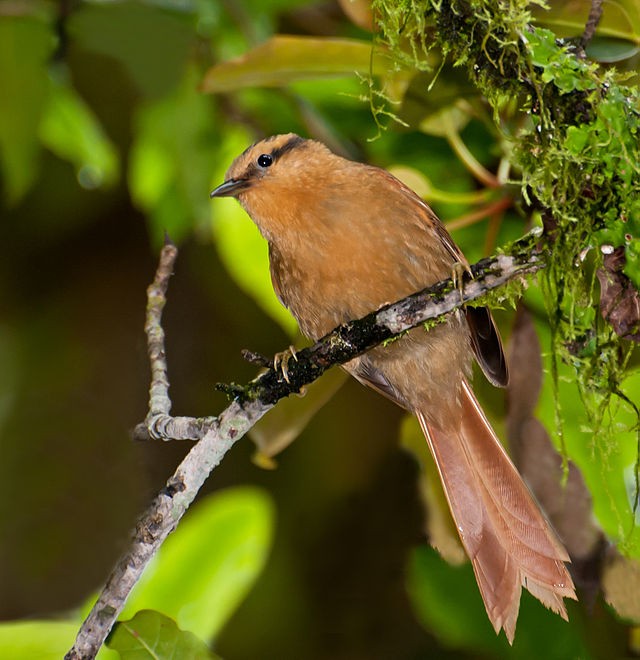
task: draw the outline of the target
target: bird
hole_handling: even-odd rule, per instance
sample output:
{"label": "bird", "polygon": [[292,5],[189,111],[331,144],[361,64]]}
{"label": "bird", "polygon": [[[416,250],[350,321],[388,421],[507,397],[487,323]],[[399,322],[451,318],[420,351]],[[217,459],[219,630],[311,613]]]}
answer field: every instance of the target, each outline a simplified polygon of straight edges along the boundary
{"label": "bird", "polygon": [[[338,156],[321,142],[291,133],[268,137],[251,145],[232,162],[222,183],[211,192],[211,197],[233,197],[241,204],[268,243],[271,279],[276,295],[296,319],[303,334],[315,342],[343,322],[356,319],[470,267],[439,218],[423,199],[386,170]],[[564,598],[578,599],[566,563],[571,560],[490,425],[469,383],[474,356],[488,380],[496,386],[507,386],[508,370],[498,330],[487,307],[467,307],[450,314],[445,321],[428,329],[417,327],[393,342],[375,348],[343,365],[347,373],[416,416],[436,465],[457,532],[471,563],[489,620],[498,635],[503,629],[510,644],[514,640],[522,586],[564,620],[568,619]]]}

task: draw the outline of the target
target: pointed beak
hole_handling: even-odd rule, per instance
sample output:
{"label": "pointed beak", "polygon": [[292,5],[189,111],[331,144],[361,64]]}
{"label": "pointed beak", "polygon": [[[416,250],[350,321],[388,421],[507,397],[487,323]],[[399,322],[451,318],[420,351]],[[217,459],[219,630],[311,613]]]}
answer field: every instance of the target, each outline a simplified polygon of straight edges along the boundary
{"label": "pointed beak", "polygon": [[210,194],[210,198],[219,197],[235,197],[236,195],[250,186],[250,181],[245,179],[229,179],[213,190]]}

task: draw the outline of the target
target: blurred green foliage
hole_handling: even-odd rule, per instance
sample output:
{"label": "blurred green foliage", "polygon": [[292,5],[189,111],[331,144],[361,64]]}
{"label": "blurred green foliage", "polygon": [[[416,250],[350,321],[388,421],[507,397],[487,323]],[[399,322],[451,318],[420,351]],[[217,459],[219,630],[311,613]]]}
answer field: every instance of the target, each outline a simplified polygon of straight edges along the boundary
{"label": "blurred green foliage", "polygon": [[169,537],[132,593],[121,617],[126,618],[139,610],[154,609],[174,619],[182,629],[191,631],[204,640],[214,640],[222,626],[245,596],[266,562],[271,545],[274,525],[274,513],[271,501],[267,494],[257,489],[239,487],[219,492],[199,502],[180,525],[179,532]]}
{"label": "blurred green foliage", "polygon": [[[435,207],[471,262],[520,236],[541,214],[527,204],[527,190],[555,212],[567,213],[568,199],[584,203],[565,227],[602,221],[588,230],[591,252],[579,270],[575,264],[585,236],[564,232],[571,259],[555,262],[556,280],[532,284],[526,295],[543,348],[545,377],[536,413],[556,442],[580,468],[593,500],[594,515],[610,541],[632,560],[640,558],[635,506],[639,424],[632,406],[640,391],[636,357],[599,316],[596,277],[602,242],[626,246],[625,274],[638,285],[638,81],[640,11],[636,0],[609,2],[584,60],[554,39],[582,34],[590,2],[551,2],[549,8],[514,0],[497,18],[490,0],[463,3],[496,38],[485,43],[487,57],[503,66],[499,88],[458,66],[472,51],[442,57],[448,26],[435,33],[432,2],[379,2],[375,21],[367,0],[315,4],[299,0],[184,0],[94,1],[5,0],[0,2],[0,176],[4,250],[0,265],[0,444],[0,478],[11,496],[0,505],[2,618],[38,617],[67,610],[98,586],[123,545],[136,515],[169,475],[184,447],[132,447],[125,431],[145,415],[146,368],[141,338],[144,290],[153,270],[152,258],[167,233],[183,247],[166,315],[171,376],[176,406],[187,414],[210,414],[224,402],[212,399],[213,381],[250,378],[254,371],[236,357],[244,345],[271,355],[296,339],[295,324],[271,291],[265,243],[233,200],[208,201],[235,155],[264,135],[292,131],[320,139],[339,153],[391,169]],[[396,449],[397,412],[350,384],[318,413],[341,382],[338,378],[297,407],[294,399],[255,435],[260,451],[269,458],[301,432],[305,437],[283,454],[278,472],[258,472],[249,464],[251,449],[236,450],[216,472],[210,489],[247,482],[268,488],[274,502],[258,489],[227,491],[194,507],[133,596],[125,617],[147,607],[164,613],[229,657],[515,657],[603,657],[603,647],[626,653],[628,629],[599,600],[592,610],[574,605],[568,625],[525,597],[514,648],[492,635],[469,568],[451,568],[426,547],[413,548],[423,533],[415,461]],[[0,625],[0,654],[4,657],[57,657],[70,644],[80,617]],[[566,97],[560,139],[548,139],[545,165],[536,139],[554,128],[543,111],[554,100],[543,94],[537,110],[523,102],[517,70],[509,68],[505,52],[530,55],[531,70]],[[592,181],[607,193],[588,198],[575,173],[586,165],[616,175]],[[489,415],[500,429],[504,405],[499,395],[477,384]],[[560,322],[583,334],[577,354],[558,341]],[[513,28],[514,18],[537,25],[525,49]],[[574,104],[577,94],[594,111],[582,117]],[[506,335],[513,316],[510,308],[500,315]],[[621,196],[628,221],[616,224]],[[564,308],[548,304],[564,294]]]}
{"label": "blurred green foliage", "polygon": [[[215,657],[201,654],[207,647],[198,638],[211,641],[244,597],[263,568],[270,548],[274,521],[272,504],[268,495],[257,489],[239,487],[222,491],[200,501],[187,516],[177,532],[167,540],[135,588],[122,614],[123,623],[114,630],[108,647],[119,651],[121,657]],[[80,624],[94,600],[71,622],[36,621],[29,623],[0,623],[0,656],[8,658],[61,657],[71,646]],[[109,659],[110,655],[105,649],[99,656]],[[145,647],[156,654],[144,655]]]}

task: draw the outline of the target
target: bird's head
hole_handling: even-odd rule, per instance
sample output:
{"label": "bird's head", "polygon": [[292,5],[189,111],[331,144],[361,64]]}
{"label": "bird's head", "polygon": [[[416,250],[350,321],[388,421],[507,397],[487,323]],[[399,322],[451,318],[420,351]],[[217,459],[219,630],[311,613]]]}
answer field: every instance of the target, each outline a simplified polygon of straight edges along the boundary
{"label": "bird's head", "polygon": [[331,179],[333,171],[342,164],[348,162],[332,153],[325,145],[317,141],[302,138],[295,134],[289,133],[266,138],[250,146],[233,161],[225,176],[225,181],[211,192],[211,197],[235,197],[248,213],[268,240],[272,241],[279,237],[309,229],[310,212],[327,197],[326,186],[321,185]]}
{"label": "bird's head", "polygon": [[259,193],[268,188],[283,187],[294,188],[294,182],[298,182],[313,160],[323,156],[327,157],[332,155],[326,147],[319,142],[304,139],[292,133],[269,137],[256,143],[249,147],[233,161],[225,176],[225,181],[211,192],[211,197],[231,196],[243,201],[243,197],[250,196],[252,192]]}

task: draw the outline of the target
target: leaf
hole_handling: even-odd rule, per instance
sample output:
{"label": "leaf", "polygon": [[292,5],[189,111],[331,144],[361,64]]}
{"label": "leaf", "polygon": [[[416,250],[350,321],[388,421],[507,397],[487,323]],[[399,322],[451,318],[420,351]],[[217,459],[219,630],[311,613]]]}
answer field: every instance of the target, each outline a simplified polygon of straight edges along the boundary
{"label": "leaf", "polygon": [[603,570],[603,590],[606,601],[614,608],[620,617],[626,620],[633,621],[636,625],[640,624],[640,562],[623,557],[614,553]]}
{"label": "leaf", "polygon": [[139,611],[131,620],[117,623],[107,641],[107,646],[117,652],[122,660],[183,660],[201,660],[217,658],[208,648],[205,643],[189,632],[180,630],[174,621],[158,612],[150,610]]}
{"label": "leaf", "polygon": [[209,93],[227,92],[249,87],[262,87],[281,86],[299,80],[306,80],[342,76],[350,76],[357,72],[362,74],[375,73],[384,73],[390,63],[380,54],[371,55],[373,46],[370,42],[351,39],[306,37],[277,35],[238,58],[215,65],[208,70],[201,85],[202,91]]}
{"label": "leaf", "polygon": [[135,139],[129,156],[128,183],[134,203],[148,215],[151,230],[156,241],[162,242],[166,231],[175,242],[179,242],[196,227],[208,227],[212,204],[209,198],[209,190],[211,163],[216,161],[218,149],[217,135],[211,129],[211,100],[197,92],[196,87],[199,77],[194,68],[185,70],[184,80],[173,92],[160,99],[141,104],[135,115]]}
{"label": "leaf", "polygon": [[600,311],[604,319],[610,323],[617,334],[625,339],[640,341],[640,294],[626,275],[622,272],[625,266],[625,248],[621,245],[603,258],[603,268],[598,269],[597,274],[601,289],[600,304]]}
{"label": "leaf", "polygon": [[555,449],[545,428],[534,415],[543,380],[541,350],[531,314],[523,304],[517,310],[516,319],[508,347],[508,363],[510,367],[510,380],[507,390],[509,405],[507,419],[507,436],[512,456],[515,464],[550,520],[573,560],[573,575],[585,593],[587,585],[597,592],[599,588],[599,555],[603,542],[603,535],[593,519],[592,500],[579,470],[573,461],[569,461],[568,474],[564,475],[561,457]]}
{"label": "leaf", "polygon": [[39,135],[42,143],[60,158],[71,161],[75,166],[79,183],[85,188],[91,189],[111,185],[117,180],[119,167],[118,156],[115,147],[104,132],[95,115],[72,87],[54,82],[39,128]]}
{"label": "leaf", "polygon": [[262,467],[271,468],[276,467],[273,458],[293,442],[301,433],[316,413],[332,398],[335,393],[344,383],[348,376],[342,369],[333,368],[326,372],[322,377],[305,388],[305,394],[301,397],[294,396],[282,400],[257,423],[248,434],[257,447],[257,452],[254,458],[254,462]]}
{"label": "leaf", "polygon": [[[604,422],[613,424],[618,431],[605,442],[589,424],[582,399],[578,390],[572,366],[558,360],[558,386],[557,399],[562,426],[558,429],[556,399],[551,378],[552,367],[551,356],[548,352],[551,342],[549,327],[542,323],[536,323],[536,328],[543,350],[543,367],[545,379],[536,411],[537,416],[549,432],[557,447],[560,442],[560,431],[569,456],[578,466],[593,500],[593,512],[600,526],[610,538],[619,544],[619,549],[630,557],[640,558],[640,531],[635,523],[631,500],[633,496],[633,469],[636,459],[637,435],[635,429],[638,421],[633,411],[622,401],[615,401],[611,408],[611,418]],[[632,393],[640,390],[640,371],[634,370],[621,385],[621,391]],[[530,300],[534,288],[525,293],[525,301]]]}
{"label": "leaf", "polygon": [[38,140],[38,127],[49,89],[46,64],[55,44],[50,25],[40,20],[23,17],[0,16],[0,169],[3,178],[4,192],[9,204],[15,204],[23,197],[35,180],[39,163],[40,148]]}
{"label": "leaf", "polygon": [[[258,230],[236,200],[229,198],[219,198],[211,202],[212,225],[215,244],[221,259],[227,270],[238,286],[254,299],[263,310],[284,329],[291,338],[295,337],[298,331],[296,321],[277,299],[270,281],[268,247]],[[212,179],[212,189],[224,180],[224,172],[235,157],[252,141],[243,129],[229,129],[225,135],[223,145],[219,148]]]}
{"label": "leaf", "polygon": [[[547,6],[533,5],[533,14],[537,24],[549,27],[560,37],[576,37],[582,34],[589,15],[591,0],[554,0]],[[640,44],[640,4],[635,0],[608,0],[604,5],[604,10],[596,34],[603,37],[612,37]]]}
{"label": "leaf", "polygon": [[247,487],[224,490],[201,500],[187,515],[175,533],[169,537],[132,593],[122,616],[130,616],[140,609],[155,609],[174,619],[180,627],[208,640],[213,639],[248,592],[263,568],[271,545],[274,513],[270,499],[262,490]]}
{"label": "leaf", "polygon": [[156,7],[152,3],[126,2],[83,3],[72,13],[66,25],[72,39],[88,51],[107,56],[116,60],[124,67],[139,90],[148,96],[160,96],[172,90],[181,80],[195,35],[194,16],[187,12]]}
{"label": "leaf", "polygon": [[622,39],[609,37],[594,37],[587,45],[586,50],[587,57],[602,63],[617,63],[631,58],[640,52],[640,46],[628,41]]}
{"label": "leaf", "polygon": [[[10,621],[0,623],[0,657],[13,660],[60,660],[73,644],[80,624],[76,622],[60,621]],[[117,655],[107,649],[102,649],[98,655],[98,660],[113,660]]]}
{"label": "leaf", "polygon": [[567,129],[564,145],[572,154],[577,155],[581,153],[589,140],[589,133],[587,128],[582,126],[569,126]]}

